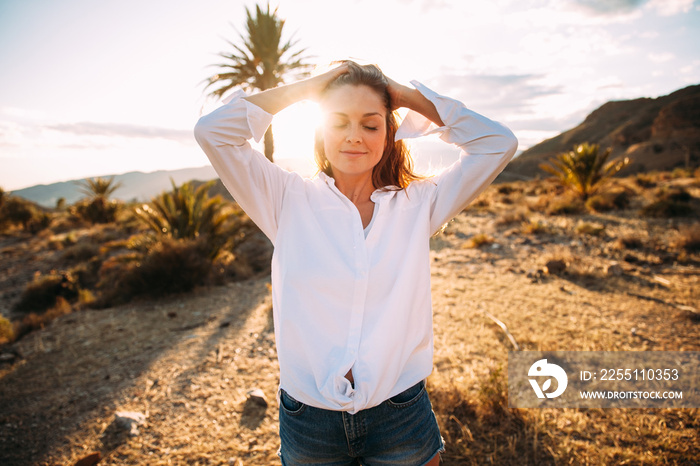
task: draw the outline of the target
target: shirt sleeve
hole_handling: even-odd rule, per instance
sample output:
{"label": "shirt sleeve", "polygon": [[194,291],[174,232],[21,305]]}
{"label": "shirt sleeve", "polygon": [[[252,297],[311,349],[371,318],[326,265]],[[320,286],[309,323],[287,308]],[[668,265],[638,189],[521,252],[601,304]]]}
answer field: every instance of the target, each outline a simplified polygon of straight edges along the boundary
{"label": "shirt sleeve", "polygon": [[285,187],[293,174],[272,163],[262,154],[252,148],[248,140],[252,138],[259,142],[272,120],[273,116],[245,99],[246,94],[240,90],[225,101],[224,105],[199,119],[194,130],[195,138],[228,190],[241,207],[263,232],[274,244]]}
{"label": "shirt sleeve", "polygon": [[447,222],[455,216],[480,194],[498,175],[513,157],[517,149],[518,141],[511,131],[504,126],[466,108],[461,102],[438,94],[416,81],[411,81],[412,85],[434,104],[445,126],[439,127],[417,112],[409,111],[397,133],[396,139],[410,138],[435,133],[444,141],[458,146],[461,150],[459,159],[449,167],[431,179],[435,187],[432,191],[430,224],[432,233],[436,232]]}

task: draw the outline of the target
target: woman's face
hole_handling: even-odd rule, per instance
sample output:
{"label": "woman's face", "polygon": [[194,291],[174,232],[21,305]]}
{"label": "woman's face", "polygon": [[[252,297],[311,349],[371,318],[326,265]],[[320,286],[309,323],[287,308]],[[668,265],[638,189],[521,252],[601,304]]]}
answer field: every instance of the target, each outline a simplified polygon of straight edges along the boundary
{"label": "woman's face", "polygon": [[331,166],[334,177],[345,175],[354,176],[371,174],[374,167],[381,159],[384,151],[387,131],[386,124],[386,110],[382,98],[370,87],[362,85],[346,85],[329,90],[321,101],[321,108],[324,118],[322,130],[325,154]]}

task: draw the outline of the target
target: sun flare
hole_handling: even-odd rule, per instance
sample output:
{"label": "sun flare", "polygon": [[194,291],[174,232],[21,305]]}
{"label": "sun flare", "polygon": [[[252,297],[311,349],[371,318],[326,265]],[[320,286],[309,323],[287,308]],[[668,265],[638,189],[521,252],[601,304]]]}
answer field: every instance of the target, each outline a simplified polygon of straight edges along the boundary
{"label": "sun flare", "polygon": [[275,160],[281,162],[286,159],[299,159],[313,164],[314,131],[321,122],[321,113],[317,103],[309,101],[302,101],[291,106],[277,114],[272,122],[275,141]]}

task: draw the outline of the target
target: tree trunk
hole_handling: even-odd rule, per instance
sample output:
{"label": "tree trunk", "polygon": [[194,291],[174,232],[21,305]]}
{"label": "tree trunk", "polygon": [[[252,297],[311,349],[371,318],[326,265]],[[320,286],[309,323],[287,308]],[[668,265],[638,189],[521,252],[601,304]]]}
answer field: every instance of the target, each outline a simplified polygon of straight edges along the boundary
{"label": "tree trunk", "polygon": [[272,162],[274,162],[273,158],[274,148],[274,143],[271,124],[267,129],[264,135],[264,155]]}

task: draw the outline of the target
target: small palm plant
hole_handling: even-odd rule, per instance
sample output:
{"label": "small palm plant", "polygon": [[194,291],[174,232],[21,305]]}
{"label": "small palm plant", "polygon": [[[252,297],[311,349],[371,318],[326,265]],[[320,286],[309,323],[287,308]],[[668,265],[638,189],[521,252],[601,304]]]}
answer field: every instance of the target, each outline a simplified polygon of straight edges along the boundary
{"label": "small palm plant", "polygon": [[93,223],[107,223],[115,221],[117,213],[119,209],[119,204],[114,200],[108,198],[123,184],[114,182],[114,177],[106,178],[98,177],[84,180],[78,183],[80,190],[87,198],[75,206],[79,216]]}
{"label": "small palm plant", "polygon": [[178,188],[172,180],[173,191],[165,192],[153,198],[150,204],[145,204],[135,209],[136,216],[157,234],[176,239],[196,239],[201,238],[207,242],[207,248],[211,259],[215,258],[228,241],[229,236],[226,226],[229,221],[238,218],[234,211],[229,204],[224,202],[220,196],[210,198],[208,193],[215,181],[205,183],[195,189],[192,182],[185,183]]}
{"label": "small palm plant", "polygon": [[599,144],[584,143],[575,146],[571,151],[559,154],[554,160],[550,160],[548,164],[540,164],[541,169],[555,176],[563,186],[572,190],[585,200],[602,186],[604,182],[630,163],[628,158],[607,162],[612,150],[608,148],[601,154]]}
{"label": "small palm plant", "polygon": [[123,185],[120,182],[114,183],[114,177],[106,178],[98,177],[96,178],[87,179],[80,183],[79,182],[80,189],[87,197],[92,199],[100,197],[107,199],[119,188]]}

